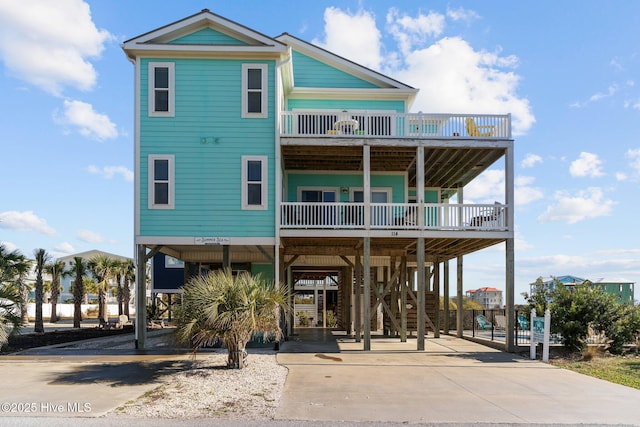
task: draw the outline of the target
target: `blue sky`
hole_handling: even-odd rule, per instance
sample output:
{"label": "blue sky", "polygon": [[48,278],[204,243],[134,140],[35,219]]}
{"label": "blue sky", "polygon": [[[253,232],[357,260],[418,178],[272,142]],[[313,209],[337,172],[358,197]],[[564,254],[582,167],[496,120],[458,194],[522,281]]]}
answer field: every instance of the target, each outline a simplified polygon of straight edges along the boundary
{"label": "blue sky", "polygon": [[[39,246],[58,256],[96,249],[127,256],[133,255],[133,69],[119,46],[125,40],[206,9],[272,37],[287,32],[421,89],[412,111],[446,113],[512,113],[516,152],[516,302],[536,277],[569,274],[591,279],[640,281],[640,245],[637,238],[640,171],[640,32],[640,1],[623,0],[610,4],[599,1],[379,1],[161,1],[0,0],[0,125],[1,135],[0,168],[4,183],[0,197],[0,242],[29,256]],[[499,246],[465,257],[465,290],[489,285],[504,289],[504,247]],[[503,199],[502,161],[465,190],[465,202],[489,203]]]}

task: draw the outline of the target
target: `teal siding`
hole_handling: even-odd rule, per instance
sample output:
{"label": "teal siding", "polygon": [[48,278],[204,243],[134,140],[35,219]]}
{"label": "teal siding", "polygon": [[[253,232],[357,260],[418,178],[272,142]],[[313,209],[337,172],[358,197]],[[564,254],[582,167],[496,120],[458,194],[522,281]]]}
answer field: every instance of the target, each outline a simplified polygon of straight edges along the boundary
{"label": "teal siding", "polygon": [[204,45],[246,45],[247,43],[210,28],[206,28],[171,41],[170,44],[181,44]]}
{"label": "teal siding", "polygon": [[317,60],[296,51],[292,52],[294,76],[295,85],[298,87],[345,88],[378,88],[378,86],[337,69]]}
{"label": "teal siding", "polygon": [[[149,62],[169,62],[165,59],[142,59],[140,73],[141,86],[140,149],[140,234],[144,236],[203,236],[274,237],[275,209],[275,145],[274,89],[273,85],[274,61],[185,59],[173,60],[175,64],[175,117],[148,117],[147,83]],[[268,64],[269,117],[264,119],[241,119],[241,64],[250,62]],[[175,154],[175,210],[148,210],[148,158],[150,154]],[[268,156],[268,210],[241,210],[241,159],[243,155]],[[206,144],[200,143],[203,137],[208,138]]]}
{"label": "teal siding", "polygon": [[254,277],[260,274],[262,279],[273,282],[274,280],[274,269],[272,264],[263,264],[251,263],[251,273]]}
{"label": "teal siding", "polygon": [[[290,173],[287,176],[287,201],[297,201],[297,195],[298,187],[338,187],[338,189],[356,187],[361,189],[363,186],[363,179],[362,175],[350,174],[312,174]],[[380,187],[391,188],[392,192],[392,203],[403,203],[405,200],[405,175],[377,175],[373,174],[371,177],[371,187]],[[340,202],[348,202],[350,191],[346,194],[339,193]]]}
{"label": "teal siding", "polygon": [[[440,201],[438,197],[438,191],[433,189],[426,189],[424,193],[425,194],[425,198],[424,199],[425,203],[440,203]],[[416,196],[416,192],[417,193],[415,189],[411,189],[408,194],[410,195],[408,196]]]}
{"label": "teal siding", "polygon": [[302,109],[318,109],[341,110],[345,109],[350,110],[380,110],[393,111],[402,113],[405,112],[405,104],[403,101],[385,100],[338,100],[324,99],[320,100],[306,99],[292,99],[287,102],[287,110]]}

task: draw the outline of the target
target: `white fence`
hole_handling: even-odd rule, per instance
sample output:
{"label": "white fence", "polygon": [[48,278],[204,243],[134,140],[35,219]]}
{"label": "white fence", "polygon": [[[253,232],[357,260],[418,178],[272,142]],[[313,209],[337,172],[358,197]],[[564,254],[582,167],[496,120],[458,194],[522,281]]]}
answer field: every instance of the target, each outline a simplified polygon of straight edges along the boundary
{"label": "white fence", "polygon": [[[73,318],[74,310],[74,305],[64,303],[62,304],[57,304],[56,309],[59,318]],[[87,311],[95,311],[96,314],[98,310],[98,304],[82,304],[81,309],[83,317],[87,317]],[[107,304],[108,315],[111,317],[118,317],[118,304]],[[51,304],[45,303],[43,306],[43,317],[45,321],[48,321],[51,315]],[[28,317],[32,319],[35,318],[35,303],[29,303],[27,306]],[[130,317],[135,314],[135,307],[131,306],[129,308]]]}

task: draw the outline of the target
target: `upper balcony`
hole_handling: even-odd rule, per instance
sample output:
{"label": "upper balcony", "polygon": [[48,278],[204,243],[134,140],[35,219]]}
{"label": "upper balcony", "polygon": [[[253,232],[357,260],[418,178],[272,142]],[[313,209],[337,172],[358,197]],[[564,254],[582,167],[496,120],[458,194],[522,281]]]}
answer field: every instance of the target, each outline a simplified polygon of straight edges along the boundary
{"label": "upper balcony", "polygon": [[484,140],[511,140],[511,115],[434,114],[418,113],[399,113],[384,111],[368,111],[302,110],[280,112],[280,133],[282,137],[325,137],[329,138],[422,139],[458,139],[462,138]]}
{"label": "upper balcony", "polygon": [[325,203],[283,202],[281,206],[281,230],[319,229],[324,230],[375,230],[400,231],[421,230],[444,231],[510,231],[507,221],[507,205],[498,203],[492,204],[471,204],[425,203],[421,209],[417,203],[371,203],[369,212],[365,212],[365,205],[361,203],[347,203],[343,202]]}

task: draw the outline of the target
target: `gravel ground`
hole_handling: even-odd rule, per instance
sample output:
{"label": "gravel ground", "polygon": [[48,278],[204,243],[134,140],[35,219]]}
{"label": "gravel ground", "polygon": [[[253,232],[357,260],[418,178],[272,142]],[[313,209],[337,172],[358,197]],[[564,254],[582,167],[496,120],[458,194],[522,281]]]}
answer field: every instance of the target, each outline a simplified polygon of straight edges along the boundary
{"label": "gravel ground", "polygon": [[[174,372],[161,378],[161,385],[133,401],[128,402],[109,413],[106,417],[151,418],[209,418],[263,420],[273,419],[281,397],[288,370],[276,362],[276,351],[265,349],[248,349],[247,367],[241,370],[227,368],[227,349],[215,349],[198,353],[190,369]],[[110,339],[91,340],[67,346],[82,349],[131,349],[131,337],[115,337]],[[174,346],[169,329],[150,332],[147,342],[148,348],[156,348]]]}
{"label": "gravel ground", "polygon": [[199,354],[191,369],[171,374],[163,378],[163,384],[132,402],[128,402],[123,406],[115,409],[109,416],[123,416],[141,418],[198,418],[202,417],[213,418],[262,420],[273,419],[279,403],[288,370],[276,363],[275,351],[256,350],[248,353],[248,366],[241,370],[226,368],[227,356],[226,351],[222,352]]}

